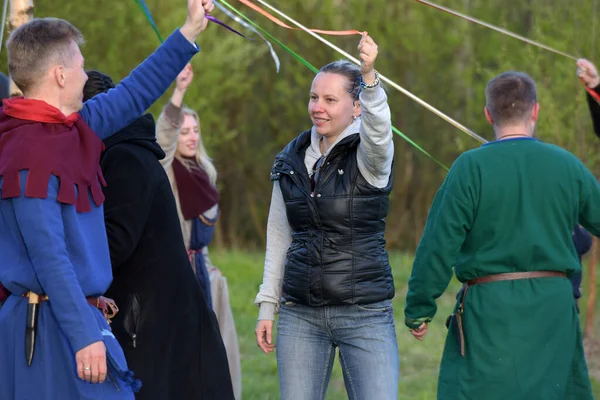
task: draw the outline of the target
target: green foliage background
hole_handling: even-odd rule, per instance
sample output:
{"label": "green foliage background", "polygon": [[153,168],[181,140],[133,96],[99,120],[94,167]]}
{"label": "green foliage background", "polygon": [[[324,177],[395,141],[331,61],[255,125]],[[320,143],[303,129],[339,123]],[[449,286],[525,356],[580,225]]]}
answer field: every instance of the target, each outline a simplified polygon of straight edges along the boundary
{"label": "green foliage background", "polygon": [[[492,132],[483,115],[485,83],[496,75],[509,69],[528,72],[538,83],[541,112],[538,135],[542,140],[560,145],[582,158],[594,172],[600,173],[598,157],[599,141],[593,134],[583,88],[576,77],[574,61],[433,9],[412,0],[314,0],[292,1],[272,0],[271,4],[307,26],[325,29],[355,29],[368,31],[378,44],[380,52],[376,67],[380,72],[485,138],[492,139]],[[219,169],[222,215],[216,238],[217,247],[264,248],[266,223],[271,193],[269,173],[275,154],[296,135],[310,126],[306,105],[313,74],[274,43],[283,65],[278,75],[265,43],[215,9],[214,15],[257,39],[249,42],[217,26],[210,26],[197,41],[203,50],[194,59],[195,80],[185,99],[186,103],[201,113],[203,137]],[[585,57],[600,63],[600,27],[596,17],[600,9],[599,0],[552,1],[548,0],[439,0],[439,4],[577,56]],[[83,50],[87,68],[98,69],[120,80],[160,44],[134,0],[108,1],[37,0],[34,12],[35,17],[53,16],[68,19],[84,33],[87,43]],[[414,250],[422,231],[429,205],[446,172],[397,136],[395,142],[395,184],[388,223],[387,239],[390,249]],[[389,89],[389,101],[395,126],[449,166],[459,153],[480,144],[394,89]],[[235,0],[229,2],[317,67],[342,57],[307,34],[281,28]],[[186,20],[186,0],[146,0],[160,30],[165,37]],[[354,55],[359,36],[327,38]],[[169,92],[150,109],[156,116],[169,97]],[[4,50],[0,55],[0,65],[6,65],[6,54]]]}

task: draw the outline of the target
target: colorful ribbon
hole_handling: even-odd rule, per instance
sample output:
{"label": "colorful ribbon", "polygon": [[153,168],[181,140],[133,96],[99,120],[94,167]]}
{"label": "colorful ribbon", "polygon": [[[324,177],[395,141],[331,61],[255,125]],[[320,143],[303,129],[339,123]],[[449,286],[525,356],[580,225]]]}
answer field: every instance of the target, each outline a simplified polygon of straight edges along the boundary
{"label": "colorful ribbon", "polygon": [[[443,113],[391,80],[380,74],[380,79],[391,86],[436,115],[473,138],[482,143],[487,143],[487,140],[486,140],[469,129]],[[317,39],[355,63],[356,64],[360,65],[362,62],[346,52],[302,25],[263,0],[257,0],[262,4],[292,23],[301,29]]]}
{"label": "colorful ribbon", "polygon": [[138,5],[146,17],[150,24],[152,28],[155,32],[160,42],[163,43],[164,41],[160,33],[146,4],[144,0],[135,0]]}
{"label": "colorful ribbon", "polygon": [[[509,31],[484,22],[460,13],[425,0],[415,0],[418,2],[431,7],[466,20],[483,26],[517,39],[555,53],[576,61],[578,58],[571,55],[555,49],[540,43],[516,34]],[[582,82],[587,92],[600,104],[600,96],[586,85],[582,79]]]}
{"label": "colorful ribbon", "polygon": [[[218,0],[224,5],[234,12],[274,42],[280,46],[294,58],[309,69],[314,73],[318,73],[319,70],[287,46],[278,40],[231,5],[225,0]],[[392,127],[392,131],[401,137],[441,167],[447,171],[450,169],[403,133],[393,126]]]}
{"label": "colorful ribbon", "polygon": [[522,36],[516,34],[509,31],[484,22],[457,12],[445,7],[440,6],[434,3],[424,0],[415,0],[418,2],[431,7],[437,9],[466,20],[483,26],[499,32],[544,49],[545,49],[573,60],[577,60],[577,58],[573,56],[537,42]]}
{"label": "colorful ribbon", "polygon": [[[164,41],[152,16],[144,0],[135,0],[138,5],[141,9],[146,17],[152,28],[155,32],[160,42],[163,43]],[[254,40],[247,37],[241,33],[232,28],[215,17],[210,15],[206,15],[205,18],[223,27],[240,36],[249,40]]]}
{"label": "colorful ribbon", "polygon": [[232,28],[226,24],[219,20],[215,17],[210,15],[206,15],[205,18],[213,22],[218,24],[242,37],[247,39],[250,40],[255,40],[251,38],[247,38],[246,36]]}
{"label": "colorful ribbon", "polygon": [[269,48],[270,54],[274,61],[276,68],[276,72],[279,73],[280,69],[280,62],[279,58],[272,45],[259,31],[241,19],[236,15],[232,13],[217,1],[213,0],[214,5],[230,18],[245,28],[255,33],[266,43]]}
{"label": "colorful ribbon", "polygon": [[[238,0],[243,4],[249,7],[258,12],[273,22],[282,27],[292,30],[300,30],[302,29],[290,27],[286,24],[277,18],[249,0]],[[364,33],[357,30],[348,30],[340,31],[334,30],[330,30],[308,29],[311,31],[317,33],[329,35],[345,36],[346,35],[361,35]]]}

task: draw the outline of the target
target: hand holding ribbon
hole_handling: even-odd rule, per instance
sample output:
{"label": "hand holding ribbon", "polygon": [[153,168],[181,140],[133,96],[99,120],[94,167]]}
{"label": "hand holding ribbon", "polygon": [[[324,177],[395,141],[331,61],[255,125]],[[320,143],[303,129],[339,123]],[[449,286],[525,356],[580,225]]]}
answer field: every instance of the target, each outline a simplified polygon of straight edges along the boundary
{"label": "hand holding ribbon", "polygon": [[585,86],[587,92],[600,104],[600,96],[597,92],[593,90],[600,85],[600,77],[597,68],[591,62],[586,59],[578,59],[577,62],[577,75]]}
{"label": "hand holding ribbon", "polygon": [[594,88],[600,84],[600,78],[597,70],[595,66],[591,62],[586,59],[581,59],[577,60],[577,75],[588,88]]}
{"label": "hand holding ribbon", "polygon": [[378,55],[378,46],[368,34],[367,32],[364,32],[361,40],[358,46],[359,56],[361,63],[361,72],[363,77],[363,81],[367,84],[371,84],[376,81],[376,76],[374,66],[375,61]]}
{"label": "hand holding ribbon", "polygon": [[[301,30],[303,29],[295,28],[291,27],[257,5],[253,3],[249,0],[239,0],[241,3],[258,12],[270,20],[278,25],[287,29],[294,30]],[[357,34],[362,35],[364,33],[357,30],[344,30],[340,31],[336,30],[330,30],[308,29],[312,32],[323,34],[332,35],[344,36],[345,35],[353,35]]]}
{"label": "hand holding ribbon", "polygon": [[[188,0],[188,17],[183,28],[183,32],[192,31],[188,33],[193,42],[196,36],[205,29],[209,21],[216,23],[237,34],[242,37],[252,40],[219,20],[215,17],[209,14],[215,7],[213,0]],[[135,0],[153,29],[161,43],[164,41],[153,18],[145,1],[146,0]]]}

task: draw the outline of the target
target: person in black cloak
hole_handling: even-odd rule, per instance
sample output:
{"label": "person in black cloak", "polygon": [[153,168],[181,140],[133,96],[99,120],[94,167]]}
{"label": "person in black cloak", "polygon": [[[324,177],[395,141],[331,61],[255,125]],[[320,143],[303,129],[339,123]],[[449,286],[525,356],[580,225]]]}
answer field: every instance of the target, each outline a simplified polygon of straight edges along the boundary
{"label": "person in black cloak", "polygon": [[[174,198],[168,178],[159,161],[165,154],[156,142],[154,118],[148,113],[105,141],[105,151],[101,159],[101,166],[107,185],[104,189],[106,199],[104,204],[105,220],[114,278],[106,296],[113,298],[121,310],[113,320],[112,331],[123,348],[129,366],[142,381],[142,388],[135,398],[141,400],[234,399],[233,391],[226,353],[214,312],[209,307],[191,268],[183,240]],[[110,77],[98,71],[86,71],[89,78],[84,88],[84,101],[115,86]]]}

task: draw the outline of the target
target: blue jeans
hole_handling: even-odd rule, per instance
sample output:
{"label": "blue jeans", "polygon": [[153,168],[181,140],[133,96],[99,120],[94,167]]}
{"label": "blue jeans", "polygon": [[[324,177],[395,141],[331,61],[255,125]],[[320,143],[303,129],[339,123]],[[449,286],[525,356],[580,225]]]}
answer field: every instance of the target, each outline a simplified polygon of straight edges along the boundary
{"label": "blue jeans", "polygon": [[276,351],[280,386],[280,400],[317,400],[324,399],[331,373],[335,356],[335,349],[339,347],[340,359],[348,398],[352,400],[394,400],[398,398],[399,358],[391,299],[367,305],[348,305],[313,307],[287,302],[282,302],[279,319]]}

